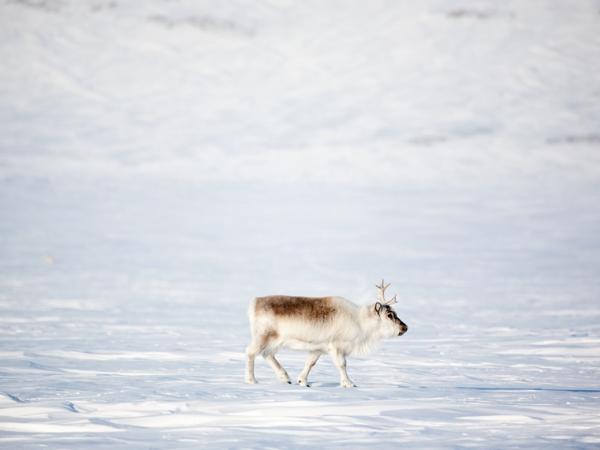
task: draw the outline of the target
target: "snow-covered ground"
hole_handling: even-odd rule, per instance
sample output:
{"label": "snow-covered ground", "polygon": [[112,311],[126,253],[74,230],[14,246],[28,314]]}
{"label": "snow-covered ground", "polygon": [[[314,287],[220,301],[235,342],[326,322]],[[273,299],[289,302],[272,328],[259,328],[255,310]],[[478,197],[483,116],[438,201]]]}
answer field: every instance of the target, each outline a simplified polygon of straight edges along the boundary
{"label": "snow-covered ground", "polygon": [[[522,447],[597,448],[600,442],[600,77],[600,4],[596,1],[540,1],[306,2],[108,1],[13,0],[0,3],[0,448],[398,448]],[[324,357],[311,374],[312,388],[280,384],[264,361],[257,361],[258,386],[243,384],[244,348],[249,338],[245,307],[252,296],[269,294],[340,295],[360,303],[372,302],[381,276],[390,281],[400,300],[396,310],[410,328],[404,337],[384,343],[369,357],[349,359],[349,373],[359,388],[339,389],[337,371]],[[304,354],[284,351],[280,358],[290,373],[300,372]]]}

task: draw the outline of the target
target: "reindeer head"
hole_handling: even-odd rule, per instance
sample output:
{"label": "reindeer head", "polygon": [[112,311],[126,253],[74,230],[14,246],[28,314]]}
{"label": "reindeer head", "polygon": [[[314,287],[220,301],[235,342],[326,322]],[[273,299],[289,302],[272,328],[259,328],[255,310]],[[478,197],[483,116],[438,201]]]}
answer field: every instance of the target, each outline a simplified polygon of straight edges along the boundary
{"label": "reindeer head", "polygon": [[376,285],[379,291],[379,301],[375,303],[374,308],[375,313],[379,316],[380,324],[383,334],[387,337],[401,336],[408,330],[407,325],[400,320],[395,312],[391,307],[391,305],[397,303],[395,294],[391,299],[385,299],[385,291],[389,286],[390,284],[385,285],[383,278],[381,284],[382,285]]}

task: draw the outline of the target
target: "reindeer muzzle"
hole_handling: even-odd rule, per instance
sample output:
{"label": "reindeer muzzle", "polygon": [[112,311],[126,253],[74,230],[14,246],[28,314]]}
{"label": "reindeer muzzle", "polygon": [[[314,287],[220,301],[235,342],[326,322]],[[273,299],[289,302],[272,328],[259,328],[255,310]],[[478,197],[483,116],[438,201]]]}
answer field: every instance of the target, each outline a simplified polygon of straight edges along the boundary
{"label": "reindeer muzzle", "polygon": [[407,332],[408,328],[406,324],[402,323],[401,324],[401,329],[398,335],[399,336],[401,336]]}

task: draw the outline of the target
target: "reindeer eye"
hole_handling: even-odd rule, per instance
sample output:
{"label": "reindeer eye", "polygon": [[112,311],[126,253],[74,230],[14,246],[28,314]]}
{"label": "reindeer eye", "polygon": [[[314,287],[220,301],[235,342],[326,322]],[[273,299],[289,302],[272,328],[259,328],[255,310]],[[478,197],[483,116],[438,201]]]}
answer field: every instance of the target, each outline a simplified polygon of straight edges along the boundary
{"label": "reindeer eye", "polygon": [[393,316],[390,312],[389,314],[388,312],[387,317],[391,319],[392,317],[393,319]]}

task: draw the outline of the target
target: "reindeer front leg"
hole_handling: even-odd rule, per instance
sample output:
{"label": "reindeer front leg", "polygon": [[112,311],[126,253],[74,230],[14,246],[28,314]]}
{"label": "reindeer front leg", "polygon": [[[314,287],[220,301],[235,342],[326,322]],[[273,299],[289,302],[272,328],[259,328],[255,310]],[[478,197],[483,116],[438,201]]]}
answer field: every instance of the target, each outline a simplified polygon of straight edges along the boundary
{"label": "reindeer front leg", "polygon": [[338,369],[340,374],[340,383],[341,387],[356,387],[349,377],[347,373],[346,366],[346,357],[341,351],[337,349],[330,350],[330,355],[334,363]]}

